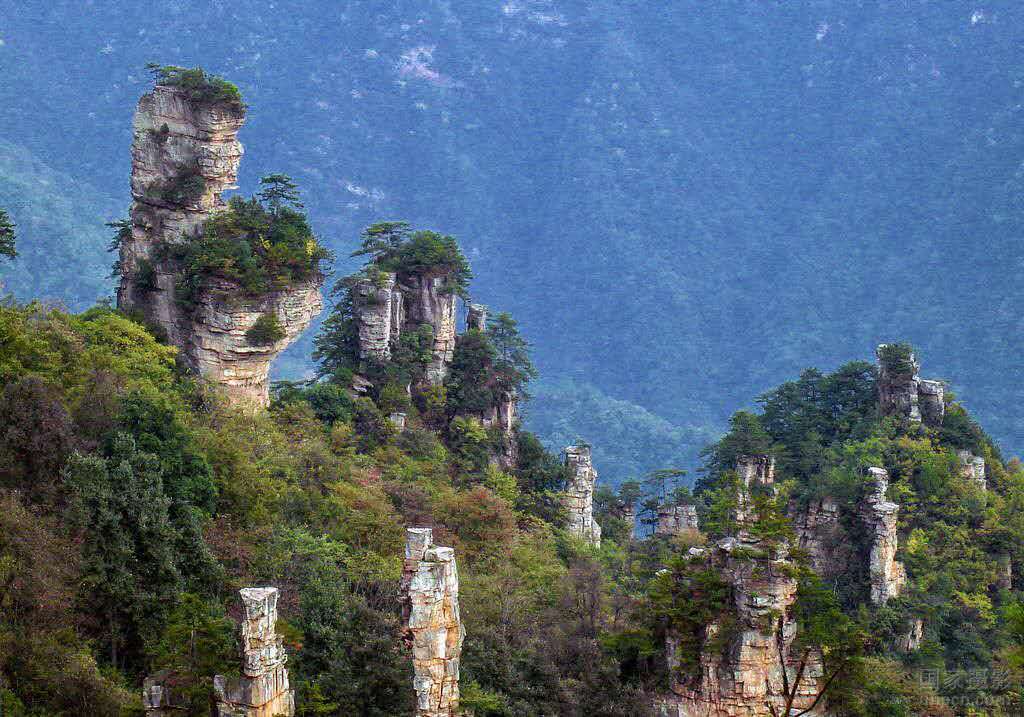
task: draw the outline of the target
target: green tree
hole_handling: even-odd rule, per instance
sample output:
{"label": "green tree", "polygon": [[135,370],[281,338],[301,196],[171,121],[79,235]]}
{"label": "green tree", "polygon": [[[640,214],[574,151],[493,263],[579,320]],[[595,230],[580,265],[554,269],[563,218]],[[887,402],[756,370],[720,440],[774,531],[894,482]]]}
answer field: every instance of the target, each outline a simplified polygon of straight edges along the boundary
{"label": "green tree", "polygon": [[13,259],[17,256],[16,245],[16,227],[5,210],[0,209],[0,255],[9,259]]}
{"label": "green tree", "polygon": [[531,361],[529,354],[529,345],[519,332],[517,323],[508,312],[502,312],[495,316],[489,318],[486,333],[496,354],[494,365],[495,376],[499,385],[503,390],[516,392],[526,398],[525,386],[529,380],[536,378],[537,372]]}
{"label": "green tree", "polygon": [[159,632],[168,611],[174,604],[183,584],[174,549],[177,537],[169,516],[170,499],[164,493],[159,459],[153,455],[139,452],[131,436],[121,434],[115,438],[110,459],[73,453],[64,471],[64,478],[70,489],[69,520],[81,536],[83,571],[80,600],[105,626],[103,634],[96,636],[108,647],[110,664],[120,668],[128,657],[139,657],[144,636]]}
{"label": "green tree", "polygon": [[275,215],[279,214],[281,209],[286,205],[296,209],[305,208],[300,200],[297,186],[288,175],[277,173],[264,176],[260,180],[260,184],[263,188],[257,195],[265,205],[269,206]]}

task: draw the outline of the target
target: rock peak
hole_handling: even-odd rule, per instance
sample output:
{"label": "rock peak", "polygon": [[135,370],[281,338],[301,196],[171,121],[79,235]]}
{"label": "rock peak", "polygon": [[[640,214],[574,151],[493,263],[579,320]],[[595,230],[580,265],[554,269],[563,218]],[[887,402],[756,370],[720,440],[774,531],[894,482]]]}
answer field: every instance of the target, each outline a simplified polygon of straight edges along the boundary
{"label": "rock peak", "polygon": [[[271,361],[303,332],[322,308],[320,275],[298,285],[250,297],[234,281],[212,278],[197,290],[192,307],[185,308],[175,293],[183,271],[166,249],[196,239],[208,219],[226,207],[221,193],[234,187],[244,148],[236,137],[246,117],[243,105],[196,100],[180,87],[159,84],[141,98],[133,121],[130,228],[120,239],[118,306],[141,314],[152,325],[164,332],[168,341],[179,348],[186,366],[223,388],[231,402],[261,405],[269,403],[269,370]],[[271,317],[281,329],[281,336],[265,344],[253,344],[250,331],[262,317]]]}

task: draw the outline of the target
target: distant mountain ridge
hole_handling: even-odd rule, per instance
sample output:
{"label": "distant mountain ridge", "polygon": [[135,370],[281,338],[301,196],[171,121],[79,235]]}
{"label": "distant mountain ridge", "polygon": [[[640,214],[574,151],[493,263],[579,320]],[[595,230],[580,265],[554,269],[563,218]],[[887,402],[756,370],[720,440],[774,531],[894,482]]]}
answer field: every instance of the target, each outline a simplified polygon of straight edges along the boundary
{"label": "distant mountain ridge", "polygon": [[[683,2],[665,8],[642,3],[528,1],[393,3],[384,8],[357,3],[306,2],[299,10],[248,0],[232,3],[172,2],[141,11],[105,0],[84,5],[64,0],[34,7],[2,0],[0,126],[20,164],[0,163],[0,200],[24,229],[21,260],[0,272],[0,279],[20,296],[44,294],[81,308],[107,284],[101,220],[124,215],[131,107],[146,79],[146,61],[200,64],[237,82],[253,108],[241,142],[262,147],[246,164],[240,184],[247,192],[266,171],[288,171],[304,185],[312,222],[342,257],[354,246],[359,228],[379,218],[401,218],[457,235],[474,265],[482,300],[517,315],[553,390],[540,385],[530,413],[536,426],[554,426],[547,404],[564,402],[564,381],[580,387],[577,403],[585,406],[594,392],[641,407],[633,424],[644,427],[648,412],[681,431],[666,454],[613,458],[612,480],[669,462],[685,465],[736,407],[814,360],[825,370],[883,340],[909,339],[932,359],[935,374],[959,378],[952,388],[1011,454],[1024,447],[1024,422],[1005,409],[1024,400],[1016,343],[1024,294],[1015,279],[1022,261],[1019,169],[1024,150],[1019,118],[1024,77],[1015,42],[1024,11],[1009,4],[837,2],[791,5]],[[616,422],[586,424],[591,442],[607,445]],[[34,177],[63,172],[67,189],[22,180],[29,167]],[[293,375],[310,346],[300,342],[285,362]]]}

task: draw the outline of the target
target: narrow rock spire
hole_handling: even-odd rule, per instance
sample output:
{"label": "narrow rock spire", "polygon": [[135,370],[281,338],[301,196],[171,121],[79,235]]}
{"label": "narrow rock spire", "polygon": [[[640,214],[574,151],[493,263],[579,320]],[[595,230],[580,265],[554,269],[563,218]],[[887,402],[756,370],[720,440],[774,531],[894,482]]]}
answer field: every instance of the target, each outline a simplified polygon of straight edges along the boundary
{"label": "narrow rock spire", "polygon": [[460,715],[459,670],[461,651],[465,633],[460,616],[458,598],[459,584],[453,548],[434,546],[431,528],[408,528],[402,584],[405,642],[412,655],[416,698],[416,717],[456,717]]}

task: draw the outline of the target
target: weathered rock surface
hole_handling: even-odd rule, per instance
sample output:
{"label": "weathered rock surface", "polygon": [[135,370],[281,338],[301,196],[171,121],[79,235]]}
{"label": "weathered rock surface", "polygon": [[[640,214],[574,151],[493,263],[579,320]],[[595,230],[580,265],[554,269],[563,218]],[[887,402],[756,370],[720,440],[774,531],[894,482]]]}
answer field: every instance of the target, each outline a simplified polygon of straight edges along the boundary
{"label": "weathered rock surface", "polygon": [[961,474],[965,479],[975,482],[983,490],[987,490],[986,467],[985,459],[974,455],[969,451],[960,449],[957,453],[960,464]]}
{"label": "weathered rock surface", "polygon": [[176,689],[174,673],[169,670],[162,670],[153,675],[146,677],[143,683],[143,706],[146,717],[181,717],[188,708],[184,694]]}
{"label": "weathered rock surface", "polygon": [[396,278],[393,273],[381,272],[373,278],[361,279],[354,284],[352,293],[354,314],[356,318],[361,359],[385,362],[391,358],[392,344],[398,340],[404,320],[404,296],[396,287]]}
{"label": "weathered rock surface", "polygon": [[242,648],[241,675],[237,677],[214,676],[214,684],[216,717],[291,717],[295,714],[294,693],[290,688],[288,673],[285,667],[287,657],[282,645],[282,638],[276,634],[278,589],[269,588],[245,588],[240,591],[244,612],[241,628]]}
{"label": "weathered rock surface", "polygon": [[[305,284],[255,298],[244,296],[239,287],[227,281],[212,282],[200,291],[195,310],[187,310],[174,299],[179,268],[159,251],[162,245],[183,242],[196,235],[210,215],[225,208],[221,192],[233,188],[243,150],[236,136],[245,119],[245,111],[225,104],[192,101],[176,87],[158,86],[140,99],[133,123],[131,235],[121,242],[120,259],[122,277],[118,292],[118,307],[138,312],[165,332],[169,341],[180,348],[185,364],[192,370],[223,387],[232,402],[266,405],[269,400],[269,369],[271,361],[303,332],[322,308],[319,277]],[[253,346],[245,334],[264,314],[274,314],[287,335],[273,344]],[[171,191],[183,178],[190,178],[195,191]]]}
{"label": "weathered rock surface", "polygon": [[487,330],[488,307],[483,304],[469,304],[467,311],[467,317],[466,326],[467,330],[477,330],[482,332]]}
{"label": "weathered rock surface", "polygon": [[453,357],[457,333],[456,324],[457,296],[446,290],[446,277],[429,275],[397,275],[387,272],[378,272],[359,279],[352,285],[353,309],[358,331],[360,359],[387,362],[403,333],[415,331],[422,325],[429,325],[433,333],[432,357],[426,369],[426,378],[430,384],[437,385],[443,382]]}
{"label": "weathered rock surface", "polygon": [[928,426],[940,426],[944,417],[944,387],[941,381],[923,380],[918,375],[920,366],[915,356],[910,354],[910,370],[897,370],[881,358],[886,344],[878,345],[876,353],[879,359],[879,379],[878,383],[880,412],[884,416],[898,416],[916,423],[924,422]]}
{"label": "weathered rock surface", "polygon": [[445,290],[446,281],[444,277],[412,275],[407,278],[411,298],[407,303],[408,321],[417,325],[428,324],[432,326],[434,335],[433,350],[433,357],[426,370],[427,380],[434,385],[442,383],[447,375],[449,365],[453,357],[457,332],[456,327],[456,295]]}
{"label": "weathered rock surface", "polygon": [[402,584],[405,641],[412,654],[416,700],[416,717],[455,717],[460,714],[459,667],[465,632],[460,616],[458,598],[459,584],[453,548],[434,546],[431,528],[408,528]]}
{"label": "weathered rock surface", "polygon": [[569,481],[563,497],[563,503],[568,516],[567,530],[572,535],[596,547],[600,546],[601,529],[593,517],[593,495],[597,478],[597,473],[593,466],[590,446],[578,445],[565,448],[566,463],[570,471]]}
{"label": "weathered rock surface", "polygon": [[515,431],[518,419],[518,396],[513,392],[506,391],[502,393],[497,404],[479,416],[482,425],[486,428],[499,428],[501,435],[501,449],[497,454],[492,456],[492,462],[507,470],[514,468],[518,459]]}
{"label": "weathered rock surface", "polygon": [[807,553],[811,567],[820,577],[831,578],[847,570],[852,560],[858,559],[840,520],[840,509],[835,500],[828,496],[810,503],[804,512],[793,515],[797,511],[790,509],[798,546]]}
{"label": "weathered rock surface", "polygon": [[904,653],[909,653],[919,650],[923,642],[924,632],[924,621],[920,618],[915,618],[907,631],[896,640],[896,649]]}
{"label": "weathered rock surface", "polygon": [[886,498],[889,478],[887,471],[881,468],[874,467],[869,469],[869,490],[860,509],[860,516],[869,530],[872,542],[869,563],[871,582],[871,600],[876,604],[882,604],[899,595],[906,582],[906,572],[904,566],[895,559],[898,546],[897,521],[899,506]]}
{"label": "weathered rock surface", "polygon": [[735,518],[738,523],[742,524],[757,518],[753,512],[752,489],[766,488],[773,490],[775,475],[775,457],[766,454],[738,455],[735,469],[740,481],[738,498],[735,513]]}
{"label": "weathered rock surface", "polygon": [[749,488],[754,484],[759,483],[763,485],[773,485],[775,476],[775,460],[773,456],[762,454],[737,456],[736,470],[745,488]]}
{"label": "weathered rock surface", "polygon": [[692,505],[672,505],[664,504],[659,507],[657,514],[657,522],[654,533],[659,536],[676,536],[700,529],[696,507]]}
{"label": "weathered rock surface", "polygon": [[[801,659],[806,659],[803,675],[797,686],[793,707],[798,711],[810,708],[819,692],[824,673],[820,656],[812,652],[802,656],[792,649],[798,626],[788,613],[796,598],[797,582],[786,545],[769,546],[742,533],[737,537],[723,539],[703,554],[732,587],[738,632],[723,650],[715,648],[722,627],[715,622],[705,627],[704,646],[700,659],[700,676],[695,679],[684,679],[673,669],[673,696],[660,702],[661,714],[673,717],[767,717],[775,712],[781,714],[786,702],[783,672],[793,687]],[[670,667],[679,664],[677,643],[670,638],[667,655]],[[823,699],[808,715],[826,715],[827,711]]]}

